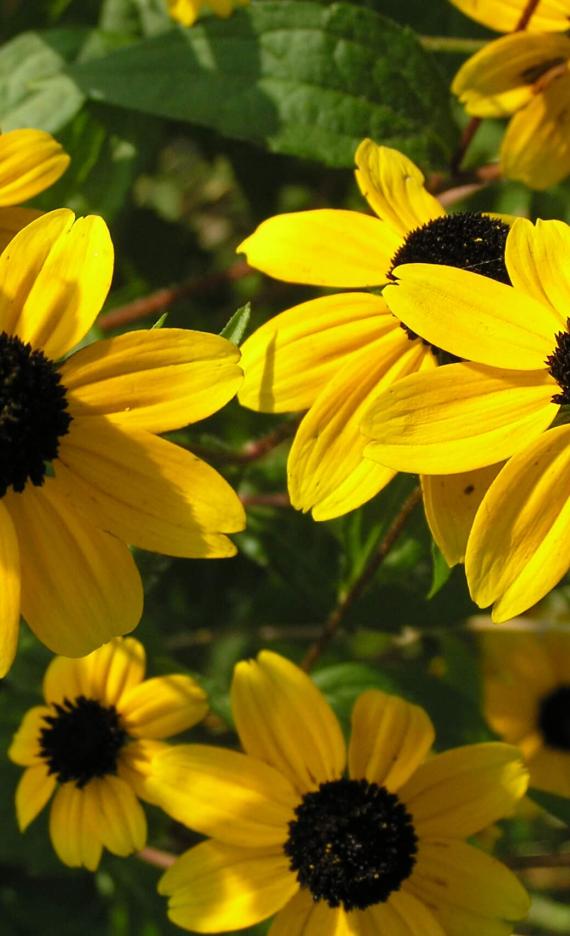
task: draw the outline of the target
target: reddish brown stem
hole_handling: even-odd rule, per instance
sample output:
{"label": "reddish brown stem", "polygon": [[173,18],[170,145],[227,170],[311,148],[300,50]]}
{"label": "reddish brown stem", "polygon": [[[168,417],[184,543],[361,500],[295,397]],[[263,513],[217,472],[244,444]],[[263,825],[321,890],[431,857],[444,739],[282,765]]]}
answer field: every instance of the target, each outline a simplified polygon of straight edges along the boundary
{"label": "reddish brown stem", "polygon": [[294,434],[298,425],[298,420],[286,420],[274,430],[266,435],[246,443],[241,450],[232,452],[215,450],[198,444],[192,446],[192,450],[195,454],[208,460],[212,460],[220,464],[247,464],[258,460],[270,452],[280,444]]}
{"label": "reddish brown stem", "polygon": [[177,855],[148,846],[136,853],[136,857],[145,862],[161,869],[167,869],[176,861]]}
{"label": "reddish brown stem", "polygon": [[310,670],[336,635],[347,613],[358,598],[363,594],[404,529],[417,504],[421,501],[421,490],[418,486],[404,502],[381,543],[370,561],[348,591],[339,601],[323,625],[320,635],[307,652],[301,664],[302,668],[306,671]]}
{"label": "reddish brown stem", "polygon": [[110,311],[99,318],[98,325],[104,331],[110,331],[130,324],[148,316],[161,312],[169,305],[183,298],[211,290],[226,282],[232,282],[240,279],[250,274],[252,270],[245,261],[239,261],[228,269],[171,287],[161,289],[149,295],[133,301]]}
{"label": "reddish brown stem", "polygon": [[282,508],[289,508],[291,504],[288,494],[285,492],[280,492],[276,493],[260,494],[250,495],[246,494],[240,495],[240,500],[245,507],[260,506],[270,506]]}
{"label": "reddish brown stem", "polygon": [[541,0],[528,0],[514,31],[520,31],[526,29],[526,28],[540,1]]}

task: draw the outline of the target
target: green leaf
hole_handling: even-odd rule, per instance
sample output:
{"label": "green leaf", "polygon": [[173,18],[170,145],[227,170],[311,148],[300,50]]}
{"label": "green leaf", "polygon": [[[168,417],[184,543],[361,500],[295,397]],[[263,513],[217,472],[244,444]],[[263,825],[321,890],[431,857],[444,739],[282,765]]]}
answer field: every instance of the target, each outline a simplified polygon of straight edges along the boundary
{"label": "green leaf", "polygon": [[451,573],[451,569],[438,546],[433,540],[431,546],[432,566],[432,580],[430,589],[427,595],[428,600],[433,598],[447,582]]}
{"label": "green leaf", "polygon": [[277,152],[317,160],[334,167],[351,167],[356,144],[366,136],[403,150],[424,165],[443,166],[454,148],[457,131],[450,114],[448,90],[429,55],[411,31],[374,12],[345,3],[321,4],[296,0],[267,1],[239,11],[226,22],[210,18],[189,30],[174,29],[133,44],[110,55],[69,68],[67,73],[81,92],[94,99],[143,112],[213,128],[225,136],[250,141]]}
{"label": "green leaf", "polygon": [[220,335],[237,346],[241,343],[249,323],[251,315],[251,303],[248,302],[237,310],[231,317],[220,333]]}
{"label": "green leaf", "polygon": [[76,114],[83,102],[84,96],[78,87],[63,71],[67,64],[75,59],[86,39],[87,31],[82,29],[56,29],[42,33],[24,33],[4,45],[0,51],[0,122],[4,131],[28,126],[55,132]]}
{"label": "green leaf", "polygon": [[531,788],[529,791],[529,797],[539,804],[545,810],[558,819],[566,825],[570,826],[570,798],[560,796]]}

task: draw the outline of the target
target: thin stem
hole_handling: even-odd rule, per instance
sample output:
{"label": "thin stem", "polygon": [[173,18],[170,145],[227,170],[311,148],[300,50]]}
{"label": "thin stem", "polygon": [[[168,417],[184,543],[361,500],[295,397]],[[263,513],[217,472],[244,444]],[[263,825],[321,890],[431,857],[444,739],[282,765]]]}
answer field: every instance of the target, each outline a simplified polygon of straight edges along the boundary
{"label": "thin stem", "polygon": [[451,162],[451,171],[454,177],[459,174],[461,165],[465,156],[466,152],[472,141],[482,121],[481,117],[472,117],[463,131],[458,148]]}
{"label": "thin stem", "polygon": [[528,1],[515,28],[515,31],[521,31],[525,29],[539,4],[540,0],[528,0]]}
{"label": "thin stem", "polygon": [[136,853],[136,857],[140,860],[146,863],[162,869],[168,869],[175,861],[177,856],[171,853],[148,846]]}
{"label": "thin stem", "polygon": [[296,431],[299,420],[293,419],[287,419],[274,430],[264,436],[248,442],[238,451],[224,451],[197,444],[191,446],[193,453],[203,458],[224,464],[247,464],[256,461],[269,453],[280,444],[292,436]]}
{"label": "thin stem", "polygon": [[226,282],[232,282],[243,278],[253,271],[244,261],[240,261],[224,271],[218,272],[171,287],[164,288],[112,310],[100,317],[97,324],[104,331],[110,331],[160,312],[173,303],[183,298],[211,290]]}
{"label": "thin stem", "polygon": [[448,53],[473,54],[485,45],[485,40],[474,39],[461,37],[433,36],[420,36],[420,42],[422,46],[430,51]]}
{"label": "thin stem", "polygon": [[278,492],[276,493],[264,493],[251,495],[245,494],[240,495],[240,500],[245,507],[264,506],[283,508],[289,508],[291,504],[288,494],[285,492]]}
{"label": "thin stem", "polygon": [[319,636],[308,650],[301,664],[302,669],[309,671],[314,665],[336,635],[348,611],[369,585],[377,571],[390,552],[406,525],[417,504],[421,501],[421,490],[419,486],[407,497],[375,553],[360,575],[345,594],[339,601],[325,622]]}

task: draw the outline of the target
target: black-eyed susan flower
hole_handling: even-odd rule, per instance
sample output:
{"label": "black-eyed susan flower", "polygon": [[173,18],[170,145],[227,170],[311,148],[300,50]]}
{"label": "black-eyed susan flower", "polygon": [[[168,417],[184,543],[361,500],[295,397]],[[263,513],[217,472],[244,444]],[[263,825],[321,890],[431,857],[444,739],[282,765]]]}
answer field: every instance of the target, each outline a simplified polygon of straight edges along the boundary
{"label": "black-eyed susan flower", "polygon": [[[433,370],[442,354],[419,337],[423,332],[403,329],[380,296],[365,291],[350,291],[309,301],[276,316],[256,331],[241,347],[245,378],[238,397],[243,405],[264,412],[307,411],[295,436],[288,462],[288,483],[292,504],[320,521],[341,515],[368,501],[390,481],[395,472],[362,457],[366,441],[359,429],[364,413],[385,388],[409,373]],[[240,245],[250,264],[275,277],[291,282],[362,290],[386,284],[395,265],[415,260],[475,269],[502,282],[509,282],[503,256],[508,226],[501,220],[470,212],[447,216],[438,201],[425,188],[422,172],[400,152],[364,140],[356,152],[358,186],[378,217],[345,210],[318,210],[280,215],[266,221]],[[473,513],[492,472],[473,476],[423,480],[428,519],[450,564],[462,560]],[[438,512],[439,504],[452,500],[455,511]]]}
{"label": "black-eyed susan flower", "polygon": [[[452,89],[464,105],[469,114],[479,117],[511,117],[500,147],[500,170],[505,177],[518,180],[535,189],[545,189],[564,179],[570,172],[570,39],[567,32],[531,33],[521,31],[491,42],[473,56],[461,67],[452,84]],[[566,30],[570,25],[570,4],[566,1]]]}
{"label": "black-eyed susan flower", "polygon": [[104,848],[122,857],[142,848],[146,840],[146,819],[139,798],[152,802],[143,785],[153,756],[168,747],[164,739],[194,726],[207,712],[206,695],[190,676],[178,674],[145,679],[145,655],[143,646],[134,638],[117,638],[79,661],[56,656],[46,670],[43,687],[45,703],[28,710],[8,752],[12,761],[26,768],[16,790],[16,810],[19,827],[23,832],[53,796],[50,808],[50,838],[60,861],[72,867],[97,868]]}
{"label": "black-eyed susan flower", "polygon": [[480,503],[466,551],[466,570],[473,599],[483,608],[496,601],[493,618],[500,622],[521,613],[545,595],[567,571],[569,562],[565,546],[570,530],[570,429],[566,424],[547,430],[562,406],[570,403],[570,334],[568,320],[570,289],[567,260],[570,249],[570,227],[557,221],[531,223],[521,219],[515,222],[507,239],[506,262],[513,286],[507,286],[459,269],[417,265],[404,266],[396,271],[397,285],[387,287],[387,300],[402,320],[451,352],[476,363],[454,363],[428,376],[412,375],[389,389],[376,403],[363,422],[363,430],[372,440],[365,454],[399,470],[443,473],[469,470],[513,456],[497,476]]}
{"label": "black-eyed susan flower", "polygon": [[[454,6],[458,7],[463,13],[480,23],[499,32],[510,32],[516,29],[529,8],[529,0],[451,0]],[[545,31],[564,30],[568,29],[570,21],[570,8],[568,0],[538,0],[537,4],[533,4],[532,14],[524,27],[530,31]]]}
{"label": "black-eyed susan flower", "polygon": [[538,626],[535,630],[486,633],[482,636],[484,707],[486,717],[491,727],[508,743],[518,745],[530,770],[530,786],[570,798],[570,629],[545,629]]}
{"label": "black-eyed susan flower", "polygon": [[326,934],[365,936],[380,933],[402,936],[501,936],[512,931],[511,922],[526,915],[529,900],[517,880],[502,864],[462,840],[512,810],[526,789],[527,775],[516,748],[496,743],[469,746],[427,758],[435,736],[431,722],[422,709],[376,690],[364,692],[355,703],[348,752],[336,717],[308,676],[285,658],[263,651],[256,661],[237,664],[232,687],[232,709],[245,754],[204,746],[183,746],[156,755],[146,786],[170,815],[211,838],[183,854],[162,878],[158,889],[169,898],[169,916],[176,924],[192,931],[212,933],[244,928],[276,914],[270,936],[319,936]]}
{"label": "black-eyed susan flower", "polygon": [[0,563],[3,585],[0,598],[0,672],[7,672],[15,652],[20,611],[38,637],[53,651],[78,657],[138,625],[142,608],[142,589],[139,575],[127,544],[175,556],[204,558],[234,555],[235,547],[225,534],[244,528],[244,513],[236,494],[218,473],[189,452],[157,436],[158,432],[173,430],[215,412],[233,396],[241,380],[238,349],[219,336],[181,329],[139,330],[92,344],[66,357],[90,329],[108,292],[113,266],[112,242],[102,218],[91,217],[75,221],[71,211],[61,210],[44,215],[18,233],[0,257]]}
{"label": "black-eyed susan flower", "polygon": [[209,9],[219,17],[226,18],[231,15],[236,7],[247,5],[250,0],[167,0],[168,10],[173,19],[185,26],[189,26],[193,25],[203,9]]}
{"label": "black-eyed susan flower", "polygon": [[32,198],[56,182],[67,168],[70,159],[61,146],[48,132],[32,129],[22,129],[0,134],[0,250],[2,250],[17,231],[36,218],[40,214],[37,210],[19,207],[24,202]]}

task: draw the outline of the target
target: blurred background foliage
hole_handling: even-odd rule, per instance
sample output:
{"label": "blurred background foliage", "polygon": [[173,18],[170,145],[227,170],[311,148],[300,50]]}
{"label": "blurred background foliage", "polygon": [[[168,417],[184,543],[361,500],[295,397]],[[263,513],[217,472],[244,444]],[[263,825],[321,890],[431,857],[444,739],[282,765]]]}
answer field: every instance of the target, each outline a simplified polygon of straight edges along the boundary
{"label": "blurred background foliage", "polygon": [[[351,170],[355,144],[364,134],[403,150],[444,181],[466,119],[447,92],[451,77],[466,55],[490,34],[442,0],[353,0],[349,5],[288,0],[257,0],[225,22],[206,15],[190,32],[173,27],[160,0],[1,0],[0,121],[3,130],[30,125],[53,131],[72,156],[71,168],[57,185],[35,200],[42,210],[63,206],[103,215],[111,228],[117,254],[114,287],[95,333],[100,336],[153,324],[166,309],[168,325],[220,332],[237,308],[251,302],[250,330],[270,316],[318,292],[273,281],[247,269],[234,248],[262,219],[278,211],[323,207],[363,208]],[[190,734],[194,740],[234,744],[227,692],[234,662],[269,646],[299,662],[336,606],[358,580],[416,481],[402,476],[369,505],[339,520],[318,524],[286,506],[285,462],[294,419],[254,414],[233,403],[209,421],[174,436],[216,466],[238,488],[248,507],[248,529],[238,537],[239,557],[229,561],[195,562],[138,554],[147,592],[144,618],[136,634],[146,644],[150,674],[187,670],[197,676],[211,693],[212,716]],[[386,561],[345,616],[342,631],[321,657],[314,677],[346,725],[355,696],[368,686],[386,687],[426,706],[435,723],[441,748],[491,737],[482,717],[477,629],[462,570],[447,571],[431,542],[421,509],[417,507]],[[154,893],[158,872],[135,858],[125,860],[106,855],[96,876],[62,867],[51,852],[45,811],[23,837],[16,828],[12,795],[20,772],[3,757],[0,761],[0,913],[2,934],[161,936],[179,931],[167,922],[163,900]],[[496,850],[515,864],[528,854],[556,852],[564,843],[568,802],[542,797],[548,813],[531,806],[501,829]],[[49,653],[25,630],[17,663],[0,686],[0,744],[4,751],[25,710],[37,702]],[[520,934],[570,933],[569,867],[526,870],[523,879],[536,895],[530,920],[519,927]],[[470,207],[570,221],[570,183],[539,194],[514,183],[496,182],[472,193]],[[192,843],[191,834],[149,807],[151,845],[178,851]],[[466,164],[477,167],[495,159],[503,126],[489,120],[478,131]],[[539,612],[544,618],[568,620],[570,590],[564,583]]]}

